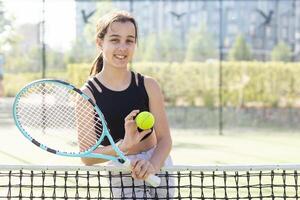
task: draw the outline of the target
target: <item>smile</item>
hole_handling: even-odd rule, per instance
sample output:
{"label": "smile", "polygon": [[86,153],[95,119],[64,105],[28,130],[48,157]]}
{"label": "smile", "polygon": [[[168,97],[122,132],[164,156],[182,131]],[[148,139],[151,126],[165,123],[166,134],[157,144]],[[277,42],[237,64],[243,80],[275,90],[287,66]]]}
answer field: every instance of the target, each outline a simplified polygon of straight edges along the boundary
{"label": "smile", "polygon": [[120,55],[114,55],[115,58],[116,56],[116,58],[121,60],[126,58],[128,56]]}

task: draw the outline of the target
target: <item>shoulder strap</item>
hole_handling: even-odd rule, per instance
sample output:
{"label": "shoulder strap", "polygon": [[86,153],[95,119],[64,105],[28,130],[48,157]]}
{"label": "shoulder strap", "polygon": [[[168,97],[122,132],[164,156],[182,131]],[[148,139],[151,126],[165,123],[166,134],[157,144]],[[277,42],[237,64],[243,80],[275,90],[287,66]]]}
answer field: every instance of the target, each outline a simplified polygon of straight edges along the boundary
{"label": "shoulder strap", "polygon": [[137,85],[138,87],[141,86],[143,87],[144,85],[144,76],[143,76],[139,73],[137,73],[137,78],[138,84]]}
{"label": "shoulder strap", "polygon": [[94,76],[92,79],[93,79],[93,84],[96,89],[96,91],[100,92],[100,94],[103,90],[101,89],[104,88],[104,87],[98,79]]}
{"label": "shoulder strap", "polygon": [[92,94],[93,92],[93,91],[91,87],[88,83],[87,81],[84,85],[84,87],[88,88],[88,89]]}
{"label": "shoulder strap", "polygon": [[145,78],[142,74],[138,73],[137,72],[138,86],[137,84],[138,92],[139,90],[142,95],[143,95],[147,102],[149,102],[149,97],[144,84],[144,78]]}
{"label": "shoulder strap", "polygon": [[100,88],[101,88],[102,85],[99,80],[95,77],[93,79]]}
{"label": "shoulder strap", "polygon": [[97,90],[94,84],[91,80],[88,80],[86,85],[89,90],[93,93],[96,91],[97,91]]}

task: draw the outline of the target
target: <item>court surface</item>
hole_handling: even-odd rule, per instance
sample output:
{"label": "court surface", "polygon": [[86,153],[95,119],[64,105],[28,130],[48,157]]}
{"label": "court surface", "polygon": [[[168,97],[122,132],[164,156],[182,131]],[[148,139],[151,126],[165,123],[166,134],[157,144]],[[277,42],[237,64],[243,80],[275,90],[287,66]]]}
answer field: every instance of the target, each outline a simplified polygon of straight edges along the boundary
{"label": "court surface", "polygon": [[[299,163],[300,159],[299,155],[300,149],[299,140],[300,142],[300,134],[292,132],[271,132],[260,130],[231,130],[225,131],[223,136],[216,135],[213,130],[194,130],[172,129],[173,147],[171,154],[173,158],[174,164],[179,165],[223,164],[229,164],[250,163],[254,164],[273,163]],[[25,164],[60,165],[76,165],[81,164],[80,159],[63,157],[46,152],[37,147],[25,138],[12,123],[5,125],[1,124],[0,129],[1,140],[0,141],[0,164]]]}

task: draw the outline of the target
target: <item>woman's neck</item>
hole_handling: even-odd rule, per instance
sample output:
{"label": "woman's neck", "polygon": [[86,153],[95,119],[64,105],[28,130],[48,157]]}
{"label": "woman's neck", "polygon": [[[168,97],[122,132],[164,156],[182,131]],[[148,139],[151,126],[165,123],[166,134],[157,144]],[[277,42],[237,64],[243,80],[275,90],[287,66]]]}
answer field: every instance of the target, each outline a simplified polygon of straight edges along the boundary
{"label": "woman's neck", "polygon": [[115,69],[107,68],[103,67],[102,71],[96,75],[96,76],[102,84],[110,89],[115,90],[121,90],[126,89],[129,85],[131,81],[131,74],[130,70],[125,69]]}

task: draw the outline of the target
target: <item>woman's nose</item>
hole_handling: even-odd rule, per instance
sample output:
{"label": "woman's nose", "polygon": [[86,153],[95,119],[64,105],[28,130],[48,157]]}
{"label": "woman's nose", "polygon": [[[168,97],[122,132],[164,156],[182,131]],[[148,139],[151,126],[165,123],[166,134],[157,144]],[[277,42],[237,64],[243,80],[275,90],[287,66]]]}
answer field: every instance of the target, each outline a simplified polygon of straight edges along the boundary
{"label": "woman's nose", "polygon": [[118,45],[118,49],[121,50],[123,50],[124,51],[128,49],[128,45],[122,43]]}

